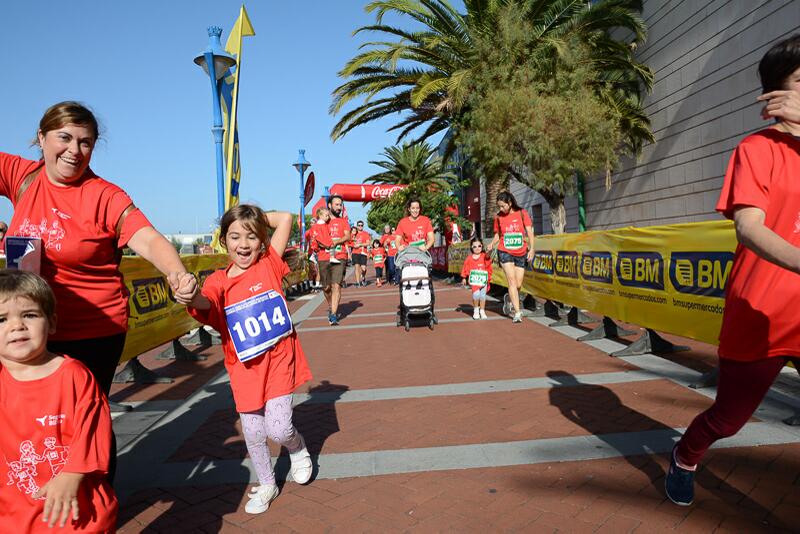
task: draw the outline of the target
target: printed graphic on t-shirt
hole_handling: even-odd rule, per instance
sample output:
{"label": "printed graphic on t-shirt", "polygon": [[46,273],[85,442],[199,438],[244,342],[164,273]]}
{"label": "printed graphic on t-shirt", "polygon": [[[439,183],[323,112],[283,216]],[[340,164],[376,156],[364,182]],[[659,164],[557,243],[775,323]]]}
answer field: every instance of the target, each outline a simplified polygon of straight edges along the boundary
{"label": "printed graphic on t-shirt", "polygon": [[[20,443],[20,456],[18,460],[7,461],[8,471],[8,480],[6,485],[13,485],[23,494],[32,496],[41,489],[35,478],[39,475],[37,465],[46,462],[51,471],[49,479],[59,474],[67,462],[69,451],[69,446],[59,445],[55,437],[49,436],[44,439],[43,452],[39,455],[31,440],[26,440]],[[38,499],[44,500],[44,496]]]}
{"label": "printed graphic on t-shirt", "polygon": [[49,224],[46,218],[42,219],[39,225],[33,224],[28,218],[24,218],[17,232],[20,237],[33,237],[40,238],[44,244],[46,249],[53,249],[57,251],[61,251],[61,243],[65,236],[65,231],[58,220],[54,220]]}

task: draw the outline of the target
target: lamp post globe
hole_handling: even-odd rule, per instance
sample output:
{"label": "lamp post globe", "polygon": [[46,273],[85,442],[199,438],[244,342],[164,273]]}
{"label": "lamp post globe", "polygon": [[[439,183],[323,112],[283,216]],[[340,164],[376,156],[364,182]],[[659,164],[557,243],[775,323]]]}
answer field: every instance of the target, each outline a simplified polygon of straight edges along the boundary
{"label": "lamp post globe", "polygon": [[301,246],[301,250],[305,251],[305,206],[306,202],[305,195],[304,172],[312,165],[305,159],[305,150],[300,148],[298,159],[295,163],[291,164],[296,168],[300,175],[300,224],[301,234],[300,238]]}
{"label": "lamp post globe", "polygon": [[209,76],[212,93],[213,122],[212,129],[215,144],[218,199],[218,216],[222,216],[224,212],[224,178],[223,141],[224,129],[222,123],[222,116],[219,93],[219,82],[226,74],[230,68],[236,65],[236,59],[229,54],[222,48],[220,40],[222,29],[216,26],[211,26],[207,29],[209,38],[209,45],[201,54],[194,58],[194,62],[201,67]]}

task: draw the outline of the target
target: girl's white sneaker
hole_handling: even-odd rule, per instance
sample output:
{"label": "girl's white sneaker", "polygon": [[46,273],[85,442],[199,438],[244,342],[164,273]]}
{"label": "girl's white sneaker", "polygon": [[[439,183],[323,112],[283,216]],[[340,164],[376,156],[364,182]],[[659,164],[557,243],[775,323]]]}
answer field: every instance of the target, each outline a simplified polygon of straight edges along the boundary
{"label": "girl's white sneaker", "polygon": [[480,319],[486,319],[488,318],[486,313],[484,309],[480,308],[482,309],[479,309]]}
{"label": "girl's white sneaker", "polygon": [[473,319],[476,320],[480,319],[480,312],[479,308],[475,308],[473,312]]}
{"label": "girl's white sneaker", "polygon": [[273,484],[268,484],[254,487],[249,494],[249,500],[245,506],[245,512],[251,514],[259,514],[267,511],[272,501],[278,496],[279,492],[277,485]]}
{"label": "girl's white sneaker", "polygon": [[302,448],[299,451],[289,454],[290,458],[290,474],[293,480],[299,484],[305,484],[309,482],[311,478],[313,470],[312,462],[304,440],[301,435]]}

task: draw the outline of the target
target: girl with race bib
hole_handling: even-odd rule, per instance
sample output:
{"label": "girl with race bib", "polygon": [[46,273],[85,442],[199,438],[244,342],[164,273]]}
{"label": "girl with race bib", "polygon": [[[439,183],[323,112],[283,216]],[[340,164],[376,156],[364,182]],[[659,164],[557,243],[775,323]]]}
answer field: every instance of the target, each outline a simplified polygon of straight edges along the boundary
{"label": "girl with race bib", "polygon": [[483,251],[483,245],[481,240],[477,237],[472,239],[470,244],[471,252],[464,261],[461,274],[462,282],[465,287],[469,285],[472,293],[473,309],[473,319],[488,319],[485,310],[487,292],[492,274],[492,261]]}
{"label": "girl with race bib", "polygon": [[384,247],[378,239],[374,239],[372,245],[371,254],[376,272],[376,286],[381,288],[382,284],[383,273],[387,257],[387,253]]}
{"label": "girl with race bib", "polygon": [[508,281],[508,292],[504,298],[503,312],[507,315],[512,315],[511,307],[513,306],[513,323],[520,323],[522,319],[519,290],[522,286],[526,263],[532,260],[534,252],[533,246],[534,236],[531,220],[527,212],[520,208],[512,194],[506,191],[498,194],[497,203],[499,211],[494,220],[494,238],[487,248],[490,253],[497,245],[498,251],[498,260]]}
{"label": "girl with race bib", "polygon": [[[200,322],[210,325],[221,333],[225,359],[237,412],[240,416],[246,445],[259,481],[250,494],[244,511],[254,514],[265,512],[278,493],[266,438],[287,447],[291,461],[290,476],[295,482],[306,484],[312,475],[312,463],[303,438],[292,424],[292,393],[312,376],[292,323],[282,288],[282,279],[290,270],[282,258],[292,227],[292,215],[285,212],[265,212],[253,205],[240,205],[227,210],[220,222],[220,238],[232,261],[228,267],[215,272],[206,279],[201,292],[192,297],[191,288],[176,292],[176,301],[187,304],[189,313]],[[267,233],[273,228],[271,239]]]}

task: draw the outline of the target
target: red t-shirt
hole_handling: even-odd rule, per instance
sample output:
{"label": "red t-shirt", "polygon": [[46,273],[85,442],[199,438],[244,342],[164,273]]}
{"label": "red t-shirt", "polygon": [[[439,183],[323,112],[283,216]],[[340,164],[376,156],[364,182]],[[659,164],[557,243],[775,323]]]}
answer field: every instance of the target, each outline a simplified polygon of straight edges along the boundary
{"label": "red t-shirt", "polygon": [[371,256],[373,260],[375,267],[384,267],[387,254],[383,246],[378,248],[373,248],[371,251]]}
{"label": "red t-shirt", "polygon": [[[800,276],[757,256],[754,252],[740,244],[736,249],[733,266],[726,284],[725,308],[720,335],[719,357],[740,361],[752,361],[775,356],[800,356],[800,324],[793,312],[793,305],[800,300]],[[732,220],[735,207],[758,207],[766,213],[764,225],[795,247],[800,246],[800,141],[775,129],[766,129],[748,136],[737,146],[730,160],[716,210]]]}
{"label": "red t-shirt", "polygon": [[120,188],[94,175],[91,170],[75,184],[62,188],[49,181],[43,167],[17,203],[17,193],[22,180],[41,163],[0,152],[0,195],[8,197],[15,208],[7,235],[42,238],[41,275],[49,282],[56,296],[59,325],[51,340],[72,340],[113,335],[127,331],[128,311],[128,292],[124,284],[117,257],[117,245],[124,246],[137,231],[152,225],[138,209],[128,213],[117,242],[116,226],[122,214],[132,203],[130,197]]}
{"label": "red t-shirt", "polygon": [[432,225],[430,219],[425,216],[420,216],[413,222],[410,217],[403,218],[396,227],[396,234],[400,236],[405,244],[411,246],[423,246],[426,242],[428,233],[433,231]]}
{"label": "red t-shirt", "polygon": [[86,474],[77,493],[81,517],[75,525],[69,520],[67,525],[78,532],[107,532],[115,528],[118,505],[116,496],[105,475],[108,469],[111,438],[111,419],[107,401],[90,372],[79,361],[66,357],[58,369],[47,377],[30,381],[17,381],[0,365],[0,446],[4,459],[0,466],[5,466],[7,476],[0,478],[0,532],[54,532],[62,529],[50,529],[42,520],[45,499],[33,499],[33,494],[62,471]]}
{"label": "red t-shirt", "polygon": [[383,234],[380,239],[382,245],[387,248],[388,257],[394,257],[398,253],[396,242],[397,233],[393,233],[389,234]]}
{"label": "red t-shirt", "polygon": [[323,222],[312,224],[311,232],[313,245],[312,246],[312,250],[316,251],[318,261],[330,261],[330,252],[327,250],[332,246],[331,242],[331,238],[328,225]]}
{"label": "red t-shirt", "polygon": [[[336,217],[331,219],[328,223],[329,232],[332,239],[341,239],[350,228],[348,219],[344,217]],[[344,243],[336,246],[335,258],[346,261],[347,257],[346,243]]]}
{"label": "red t-shirt", "polygon": [[221,334],[224,354],[224,364],[230,376],[231,387],[237,412],[248,412],[262,409],[268,400],[291,393],[302,384],[312,378],[308,363],[295,331],[281,340],[262,355],[243,363],[238,359],[226,320],[225,307],[241,302],[253,296],[274,290],[284,296],[281,279],[291,271],[288,266],[270,245],[267,252],[245,272],[232,278],[227,275],[233,263],[225,269],[216,271],[206,279],[201,292],[211,303],[210,310],[200,310],[188,307],[189,314],[202,323],[210,325]]}
{"label": "red t-shirt", "polygon": [[359,231],[356,235],[353,241],[354,244],[353,253],[358,254],[367,254],[367,249],[372,240],[370,234],[366,231]]}
{"label": "red t-shirt", "polygon": [[494,233],[500,235],[500,240],[498,250],[505,252],[513,256],[524,256],[528,250],[528,246],[525,240],[527,228],[532,226],[530,218],[527,211],[521,209],[516,211],[511,211],[506,215],[498,214],[494,220]]}
{"label": "red t-shirt", "polygon": [[464,261],[461,273],[461,277],[467,279],[473,292],[478,290],[485,286],[487,291],[491,288],[489,284],[492,274],[492,260],[482,251],[477,259],[473,258],[473,254],[469,254]]}

